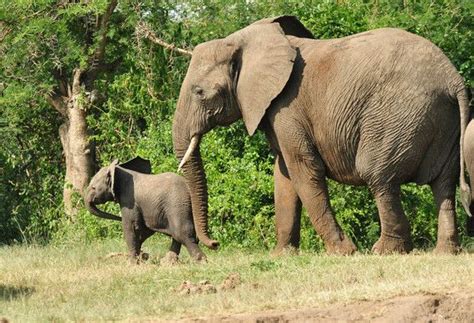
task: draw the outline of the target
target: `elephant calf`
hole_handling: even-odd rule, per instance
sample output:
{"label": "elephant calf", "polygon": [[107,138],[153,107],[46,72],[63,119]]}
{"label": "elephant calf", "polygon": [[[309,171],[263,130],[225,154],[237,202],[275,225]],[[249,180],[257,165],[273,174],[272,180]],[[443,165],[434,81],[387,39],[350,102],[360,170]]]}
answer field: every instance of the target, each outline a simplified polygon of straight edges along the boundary
{"label": "elephant calf", "polygon": [[[90,182],[85,197],[85,203],[89,211],[95,215],[103,218],[121,221],[127,245],[132,259],[136,259],[140,255],[142,243],[155,232],[160,232],[172,237],[170,251],[178,255],[183,243],[194,260],[205,260],[205,256],[198,246],[193,220],[190,196],[186,183],[181,177],[173,173],[167,173],[152,175],[150,161],[137,157],[119,166],[117,159],[109,165],[100,169]],[[122,218],[100,210],[96,206],[108,201],[114,201],[120,204]]]}
{"label": "elephant calf", "polygon": [[[466,129],[465,134],[463,139],[464,159],[469,174],[470,182],[470,190],[466,190],[467,192],[462,195],[462,201],[464,206],[466,210],[469,210],[470,216],[467,220],[466,227],[467,232],[469,236],[474,237],[474,191],[472,190],[474,187],[474,119],[469,122],[469,123]],[[465,176],[462,173],[461,176]]]}

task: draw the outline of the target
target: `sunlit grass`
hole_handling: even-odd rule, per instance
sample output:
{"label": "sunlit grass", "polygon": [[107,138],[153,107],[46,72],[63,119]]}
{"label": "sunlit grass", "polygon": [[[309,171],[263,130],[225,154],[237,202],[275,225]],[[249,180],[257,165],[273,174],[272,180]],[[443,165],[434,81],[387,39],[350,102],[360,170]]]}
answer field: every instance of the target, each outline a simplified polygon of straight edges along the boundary
{"label": "sunlit grass", "polygon": [[[108,253],[125,251],[124,242],[109,240],[86,245],[36,246],[17,246],[0,248],[0,315],[14,321],[110,320],[190,317],[280,309],[312,308],[335,302],[346,302],[354,300],[385,298],[422,292],[437,292],[474,288],[474,255],[466,253],[455,256],[440,256],[429,253],[422,253],[400,256],[357,255],[349,257],[328,256],[323,254],[306,253],[296,256],[271,257],[267,251],[224,250],[217,252],[206,250],[209,260],[205,265],[190,262],[186,249],[182,251],[182,264],[172,267],[160,267],[158,258],[164,256],[169,241],[160,238],[146,243],[145,250],[152,254],[152,259],[146,264],[132,265],[123,257],[107,258]],[[192,282],[208,280],[217,287],[232,272],[240,273],[242,283],[233,290],[219,290],[212,294],[182,295],[176,290],[185,279]]]}

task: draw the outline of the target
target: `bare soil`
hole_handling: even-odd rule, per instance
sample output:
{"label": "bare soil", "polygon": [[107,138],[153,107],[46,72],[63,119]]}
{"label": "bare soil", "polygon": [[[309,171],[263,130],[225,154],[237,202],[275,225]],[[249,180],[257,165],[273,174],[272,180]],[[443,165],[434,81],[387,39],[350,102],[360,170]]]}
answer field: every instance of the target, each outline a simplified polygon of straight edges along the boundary
{"label": "bare soil", "polygon": [[324,322],[359,321],[382,322],[474,322],[474,290],[429,294],[418,294],[407,296],[399,296],[383,300],[370,300],[353,302],[345,304],[334,304],[324,307],[318,307],[307,309],[280,311],[273,311],[243,314],[238,314],[188,319],[181,320],[181,322],[266,322]]}

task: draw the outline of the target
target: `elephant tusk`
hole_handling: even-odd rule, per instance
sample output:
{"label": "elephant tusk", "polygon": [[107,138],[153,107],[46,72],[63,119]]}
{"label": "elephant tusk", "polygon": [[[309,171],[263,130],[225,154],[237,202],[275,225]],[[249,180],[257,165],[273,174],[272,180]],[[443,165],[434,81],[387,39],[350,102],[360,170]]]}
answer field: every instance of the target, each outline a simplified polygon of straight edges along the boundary
{"label": "elephant tusk", "polygon": [[193,136],[187,150],[178,167],[178,172],[180,172],[182,168],[196,148],[198,146],[199,142],[199,137],[197,136]]}

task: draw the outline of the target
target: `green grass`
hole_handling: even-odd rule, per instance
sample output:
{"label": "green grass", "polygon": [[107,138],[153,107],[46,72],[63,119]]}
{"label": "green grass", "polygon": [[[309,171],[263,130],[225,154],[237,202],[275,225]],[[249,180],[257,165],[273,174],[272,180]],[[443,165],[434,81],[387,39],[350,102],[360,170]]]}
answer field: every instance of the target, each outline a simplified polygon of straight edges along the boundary
{"label": "green grass", "polygon": [[[377,299],[423,292],[441,292],[474,288],[474,254],[463,253],[456,256],[439,256],[428,253],[422,253],[400,256],[357,255],[349,257],[328,256],[323,254],[306,253],[296,256],[271,257],[267,251],[224,250],[216,252],[205,250],[210,260],[205,265],[190,262],[186,249],[182,251],[182,263],[172,267],[160,267],[158,258],[167,252],[168,239],[154,238],[146,243],[144,249],[154,255],[147,264],[132,265],[123,257],[106,258],[110,252],[121,252],[125,250],[124,241],[108,240],[87,245],[83,244],[52,246],[13,246],[0,248],[0,318],[5,317],[12,321],[76,321],[165,319],[260,311],[274,309],[292,309],[322,306],[329,303],[368,299]],[[213,294],[182,295],[175,290],[186,280],[193,282],[208,280],[217,287],[232,272],[240,273],[242,283],[233,290],[219,290]]]}

